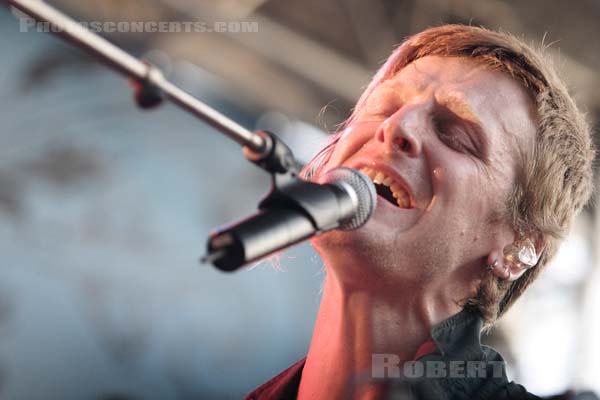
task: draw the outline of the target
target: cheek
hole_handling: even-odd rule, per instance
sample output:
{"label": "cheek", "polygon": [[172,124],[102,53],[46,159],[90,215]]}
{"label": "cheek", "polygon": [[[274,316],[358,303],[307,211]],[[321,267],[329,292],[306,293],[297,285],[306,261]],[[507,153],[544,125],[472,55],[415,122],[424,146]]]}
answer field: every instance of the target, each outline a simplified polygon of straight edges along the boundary
{"label": "cheek", "polygon": [[379,123],[371,122],[365,123],[356,123],[346,129],[335,146],[330,159],[326,166],[328,169],[338,166],[350,157],[356,153],[374,136]]}
{"label": "cheek", "polygon": [[437,160],[431,171],[433,188],[437,198],[436,200],[445,216],[460,225],[475,225],[486,220],[493,203],[489,200],[494,196],[494,190],[486,180],[484,174],[469,160]]}

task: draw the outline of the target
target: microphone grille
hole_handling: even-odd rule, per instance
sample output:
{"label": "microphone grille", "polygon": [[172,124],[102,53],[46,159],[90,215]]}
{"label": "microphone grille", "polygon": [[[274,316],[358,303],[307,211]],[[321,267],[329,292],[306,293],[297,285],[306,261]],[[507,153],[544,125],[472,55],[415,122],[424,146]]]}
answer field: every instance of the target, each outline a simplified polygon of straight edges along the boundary
{"label": "microphone grille", "polygon": [[326,173],[326,181],[333,184],[337,182],[342,182],[350,186],[353,190],[357,198],[357,208],[355,212],[351,214],[348,218],[340,222],[338,229],[345,230],[351,230],[359,228],[367,222],[376,208],[377,196],[376,190],[374,185],[369,177],[357,170],[346,167],[338,167],[331,170]]}

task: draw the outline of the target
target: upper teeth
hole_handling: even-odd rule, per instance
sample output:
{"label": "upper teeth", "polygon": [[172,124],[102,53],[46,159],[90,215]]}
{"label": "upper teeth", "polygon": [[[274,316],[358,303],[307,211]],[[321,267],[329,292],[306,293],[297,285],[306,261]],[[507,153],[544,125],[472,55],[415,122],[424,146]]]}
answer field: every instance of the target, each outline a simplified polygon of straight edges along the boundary
{"label": "upper teeth", "polygon": [[399,207],[402,208],[410,208],[410,195],[403,187],[393,180],[393,178],[387,176],[381,172],[374,170],[370,168],[361,168],[360,171],[371,178],[374,183],[384,185],[390,188],[393,196],[396,200]]}

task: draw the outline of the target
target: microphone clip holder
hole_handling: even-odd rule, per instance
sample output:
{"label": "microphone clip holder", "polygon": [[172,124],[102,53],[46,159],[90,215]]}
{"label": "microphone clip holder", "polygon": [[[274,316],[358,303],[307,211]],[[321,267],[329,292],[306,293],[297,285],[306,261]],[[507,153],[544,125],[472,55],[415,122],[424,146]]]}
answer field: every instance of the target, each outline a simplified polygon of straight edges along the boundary
{"label": "microphone clip holder", "polygon": [[162,73],[155,67],[149,63],[141,61],[148,66],[147,74],[142,79],[134,78],[130,78],[130,84],[133,88],[135,101],[138,106],[142,109],[152,109],[162,104],[165,97],[163,92],[158,85],[152,82],[152,76],[162,76]]}
{"label": "microphone clip holder", "polygon": [[[335,228],[339,225],[339,219],[329,211],[338,207],[339,197],[334,188],[299,178],[299,167],[290,150],[276,135],[267,131],[258,131],[266,143],[270,143],[270,149],[264,157],[256,158],[246,148],[244,151],[248,159],[272,175],[272,185],[270,190],[260,202],[256,213],[246,218],[218,229],[210,235],[207,245],[207,254],[200,261],[211,263],[220,270],[231,272],[250,262],[256,261],[268,255],[269,244],[286,236],[288,229],[292,229],[290,224],[296,223],[296,219],[285,219],[284,214],[302,216],[301,230],[306,233],[293,240],[285,242],[285,247],[299,242],[319,232]],[[264,233],[265,223],[270,224],[269,231]],[[271,215],[274,220],[269,220],[265,215]]]}

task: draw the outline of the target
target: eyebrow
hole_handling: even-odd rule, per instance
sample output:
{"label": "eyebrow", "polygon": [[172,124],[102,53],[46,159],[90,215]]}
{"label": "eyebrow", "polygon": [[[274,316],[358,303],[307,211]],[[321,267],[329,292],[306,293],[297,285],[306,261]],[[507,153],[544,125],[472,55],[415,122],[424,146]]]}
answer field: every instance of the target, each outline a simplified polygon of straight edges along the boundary
{"label": "eyebrow", "polygon": [[398,91],[388,87],[378,87],[370,93],[365,102],[363,107],[371,107],[376,106],[372,103],[377,102],[378,104],[380,100],[392,100],[390,99],[396,100],[399,96]]}

